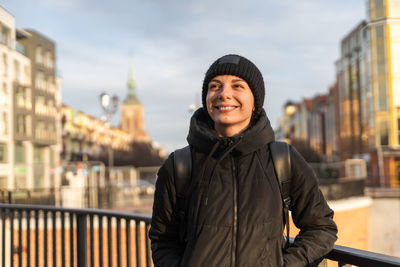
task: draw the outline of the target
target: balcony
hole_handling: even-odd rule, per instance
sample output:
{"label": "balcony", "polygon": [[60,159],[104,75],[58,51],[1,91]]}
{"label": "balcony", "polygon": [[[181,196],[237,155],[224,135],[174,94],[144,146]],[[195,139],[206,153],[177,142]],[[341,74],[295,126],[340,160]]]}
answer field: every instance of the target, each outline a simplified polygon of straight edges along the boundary
{"label": "balcony", "polygon": [[16,51],[25,56],[28,56],[27,50],[26,50],[24,45],[17,41],[16,44]]}
{"label": "balcony", "polygon": [[[147,233],[149,229],[151,221],[150,215],[145,215],[107,210],[85,209],[70,209],[47,206],[39,206],[8,204],[0,204],[0,257],[0,266],[38,266],[44,263],[51,263],[55,266],[152,266],[150,244]],[[336,246],[325,258],[337,263],[337,267],[349,264],[356,266],[400,266],[400,258],[341,246]]]}

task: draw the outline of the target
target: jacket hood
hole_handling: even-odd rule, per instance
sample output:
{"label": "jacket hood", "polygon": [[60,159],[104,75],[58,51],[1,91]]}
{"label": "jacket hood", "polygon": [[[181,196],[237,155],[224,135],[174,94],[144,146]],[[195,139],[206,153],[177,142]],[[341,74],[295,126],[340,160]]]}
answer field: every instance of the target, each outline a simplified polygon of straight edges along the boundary
{"label": "jacket hood", "polygon": [[197,150],[207,154],[212,150],[216,143],[220,143],[215,153],[218,154],[234,144],[235,148],[231,151],[236,154],[244,155],[252,152],[275,140],[274,133],[264,109],[263,109],[258,117],[250,125],[246,130],[239,134],[231,137],[222,137],[218,136],[214,128],[214,123],[204,108],[199,108],[193,115],[190,123],[190,127],[187,139],[188,143]]}

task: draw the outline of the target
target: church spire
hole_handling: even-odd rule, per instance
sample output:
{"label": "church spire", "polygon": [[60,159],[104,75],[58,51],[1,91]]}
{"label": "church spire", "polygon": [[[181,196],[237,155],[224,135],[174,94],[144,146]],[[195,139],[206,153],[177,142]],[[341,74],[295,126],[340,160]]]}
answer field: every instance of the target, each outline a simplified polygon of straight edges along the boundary
{"label": "church spire", "polygon": [[128,85],[128,95],[123,104],[127,105],[140,104],[140,102],[137,97],[136,92],[136,83],[134,77],[134,70],[133,63],[131,63],[130,66],[129,70]]}
{"label": "church spire", "polygon": [[134,77],[134,70],[133,63],[131,63],[129,70],[128,86],[129,92],[134,90],[136,87],[136,83]]}

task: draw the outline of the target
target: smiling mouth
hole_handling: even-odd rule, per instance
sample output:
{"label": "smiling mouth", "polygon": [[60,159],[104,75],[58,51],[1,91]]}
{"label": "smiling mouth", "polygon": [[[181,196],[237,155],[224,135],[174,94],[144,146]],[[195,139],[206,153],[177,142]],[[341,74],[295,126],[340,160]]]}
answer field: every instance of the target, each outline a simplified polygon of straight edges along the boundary
{"label": "smiling mouth", "polygon": [[236,108],[236,106],[217,106],[216,108],[219,110],[224,111],[228,111],[232,110]]}

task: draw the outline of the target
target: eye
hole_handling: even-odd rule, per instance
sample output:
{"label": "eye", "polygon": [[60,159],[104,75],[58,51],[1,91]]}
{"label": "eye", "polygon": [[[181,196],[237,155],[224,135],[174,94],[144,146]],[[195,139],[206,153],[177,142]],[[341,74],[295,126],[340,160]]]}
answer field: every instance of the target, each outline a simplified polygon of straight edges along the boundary
{"label": "eye", "polygon": [[216,83],[210,83],[208,87],[209,90],[215,90],[219,88],[219,85]]}
{"label": "eye", "polygon": [[233,84],[233,87],[236,88],[240,88],[240,89],[244,88],[244,85],[240,84],[241,83],[239,83]]}

